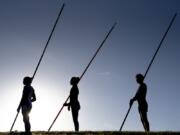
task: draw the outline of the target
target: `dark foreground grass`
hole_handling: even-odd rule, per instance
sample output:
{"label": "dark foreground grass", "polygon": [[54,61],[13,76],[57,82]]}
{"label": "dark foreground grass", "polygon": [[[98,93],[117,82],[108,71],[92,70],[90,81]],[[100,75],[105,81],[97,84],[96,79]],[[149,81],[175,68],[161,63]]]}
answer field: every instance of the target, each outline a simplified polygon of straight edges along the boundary
{"label": "dark foreground grass", "polygon": [[[148,132],[150,133],[142,132],[132,132],[134,131],[129,132],[125,132],[111,131],[87,131],[75,132],[71,132],[67,131],[69,132],[64,131],[60,132],[43,132],[39,131],[37,132],[32,132],[32,134],[30,135],[180,135],[180,132],[173,132],[169,131],[165,132],[166,131],[162,132]],[[29,135],[23,132],[14,132],[10,133],[4,132],[0,132],[0,135]]]}

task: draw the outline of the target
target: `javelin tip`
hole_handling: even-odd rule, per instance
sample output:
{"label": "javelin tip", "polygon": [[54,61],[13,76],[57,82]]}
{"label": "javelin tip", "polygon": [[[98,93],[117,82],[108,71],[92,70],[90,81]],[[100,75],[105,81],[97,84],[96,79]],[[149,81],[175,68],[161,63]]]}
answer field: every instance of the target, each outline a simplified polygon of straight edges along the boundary
{"label": "javelin tip", "polygon": [[63,7],[67,4],[63,3]]}
{"label": "javelin tip", "polygon": [[113,29],[117,24],[117,23],[116,21],[113,25]]}
{"label": "javelin tip", "polygon": [[179,13],[175,12],[174,17],[175,18],[178,14]]}

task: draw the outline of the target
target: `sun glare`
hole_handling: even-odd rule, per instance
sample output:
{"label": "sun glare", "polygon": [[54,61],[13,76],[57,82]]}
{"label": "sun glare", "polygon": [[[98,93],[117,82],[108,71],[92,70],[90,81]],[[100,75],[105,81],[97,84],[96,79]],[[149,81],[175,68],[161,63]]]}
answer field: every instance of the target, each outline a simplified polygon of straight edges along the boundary
{"label": "sun glare", "polygon": [[[50,125],[57,114],[60,108],[61,108],[64,101],[67,97],[69,93],[65,93],[62,91],[66,88],[56,87],[52,87],[51,85],[47,85],[49,84],[45,82],[42,84],[40,83],[36,84],[36,83],[32,85],[34,87],[37,99],[37,101],[33,103],[33,106],[30,114],[31,130],[34,131],[47,131]],[[3,111],[0,112],[0,117],[1,121],[0,130],[3,131],[9,131],[14,119],[17,112],[16,111],[17,107],[22,95],[22,91],[21,91],[23,86],[21,84],[21,89],[20,86],[18,91],[12,89],[18,86],[20,84],[16,85],[14,84],[10,86],[5,87],[7,88],[5,89],[12,90],[14,91],[9,91],[4,94],[4,98],[2,99],[1,108]],[[69,113],[65,107],[64,109],[55,123],[52,129],[53,130],[72,130],[73,128],[71,115],[70,111]],[[21,111],[18,116],[17,120],[14,126],[13,131],[24,131],[24,125],[22,116]]]}
{"label": "sun glare", "polygon": [[[32,130],[43,130],[47,131],[52,122],[57,114],[60,108],[61,108],[64,101],[67,96],[64,92],[61,92],[66,88],[59,88],[42,85],[39,84],[39,86],[35,84],[34,87],[36,87],[37,102],[33,103],[33,107],[32,111],[30,115],[31,116]],[[70,113],[66,113],[65,107],[64,109],[54,125],[52,129],[53,130],[70,130],[71,128],[69,125],[69,123],[71,119]]]}

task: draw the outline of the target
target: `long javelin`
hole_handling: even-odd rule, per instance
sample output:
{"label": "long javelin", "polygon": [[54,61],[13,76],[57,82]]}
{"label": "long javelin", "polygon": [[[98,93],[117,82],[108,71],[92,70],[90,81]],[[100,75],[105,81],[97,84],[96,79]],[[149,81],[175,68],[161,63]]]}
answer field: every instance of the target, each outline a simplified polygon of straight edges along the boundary
{"label": "long javelin", "polygon": [[[83,77],[86,72],[91,64],[98,53],[102,47],[109,36],[115,27],[117,23],[114,23],[113,25],[106,36],[97,50],[88,64],[80,77],[80,79],[78,83],[80,82],[80,81]],[[64,103],[63,105],[56,116],[49,128],[48,131],[49,132],[57,119],[64,107]],[[70,97],[70,94],[65,101],[66,104],[69,99]]]}
{"label": "long javelin", "polygon": [[[33,76],[32,77],[32,82],[36,74],[40,64],[45,53],[50,41],[52,36],[57,24],[62,12],[64,8],[65,4],[63,2],[63,4],[57,18],[55,22],[52,30],[50,34],[44,49],[38,63],[34,72]],[[12,125],[10,129],[10,132],[12,132],[12,130],[17,119],[19,112],[19,110],[16,115]]]}
{"label": "long javelin", "polygon": [[[144,80],[146,76],[155,58],[158,52],[161,47],[164,40],[166,36],[174,21],[177,15],[177,13],[175,13],[166,31],[164,35],[163,36],[163,37],[160,42],[158,48],[157,47],[156,51],[153,56],[149,64],[149,66],[148,66],[146,71],[144,75]],[[132,106],[130,106],[128,110],[122,123],[120,129],[121,132],[123,127],[123,126],[131,109]]]}

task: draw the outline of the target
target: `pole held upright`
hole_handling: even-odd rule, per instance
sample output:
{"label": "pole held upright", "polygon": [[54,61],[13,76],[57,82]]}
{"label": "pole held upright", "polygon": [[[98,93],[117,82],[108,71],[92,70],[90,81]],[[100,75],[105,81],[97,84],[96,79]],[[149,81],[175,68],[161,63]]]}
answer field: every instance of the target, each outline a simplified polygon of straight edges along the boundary
{"label": "pole held upright", "polygon": [[[102,47],[109,36],[115,27],[117,23],[115,22],[114,24],[109,31],[104,40],[103,40],[101,44],[95,53],[90,61],[85,69],[80,77],[80,79],[78,83],[79,83],[82,78],[88,69],[94,59]],[[64,105],[63,105],[56,116],[49,128],[48,131],[49,132],[57,119],[64,107]],[[66,99],[64,103],[65,103],[69,100],[70,96],[70,94]]]}
{"label": "pole held upright", "polygon": [[[152,65],[153,62],[157,54],[160,49],[160,47],[161,47],[164,40],[172,25],[177,15],[177,13],[175,13],[166,31],[164,35],[163,36],[163,37],[160,42],[151,60],[144,75],[144,80],[145,78],[146,77],[149,70]],[[122,129],[126,120],[129,113],[132,107],[131,105],[128,110],[122,123],[120,129],[121,132],[122,130]]]}
{"label": "pole held upright", "polygon": [[[40,64],[45,53],[50,41],[52,36],[57,24],[62,12],[64,8],[65,4],[63,2],[63,4],[57,18],[55,22],[52,30],[50,34],[44,49],[38,63],[35,69],[34,73],[32,77],[32,82],[36,74]],[[17,119],[19,112],[17,112],[17,113],[14,120],[12,125],[10,129],[10,132],[12,132],[12,130]]]}

